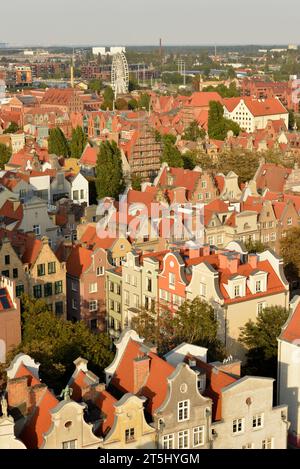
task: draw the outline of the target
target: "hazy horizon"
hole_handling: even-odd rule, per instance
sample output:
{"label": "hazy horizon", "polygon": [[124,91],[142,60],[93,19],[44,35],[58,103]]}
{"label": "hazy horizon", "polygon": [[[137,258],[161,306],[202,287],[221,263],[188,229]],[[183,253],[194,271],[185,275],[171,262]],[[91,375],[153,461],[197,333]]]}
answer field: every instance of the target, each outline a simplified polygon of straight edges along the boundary
{"label": "hazy horizon", "polygon": [[[221,46],[242,45],[285,45],[300,42],[298,34],[300,15],[300,7],[299,0],[286,0],[283,7],[279,0],[254,0],[247,6],[241,5],[241,0],[217,0],[213,2],[209,0],[186,0],[184,3],[178,0],[152,0],[148,2],[141,0],[125,0],[113,3],[107,0],[87,0],[83,3],[78,0],[51,0],[43,7],[40,0],[27,0],[26,4],[22,0],[6,3],[0,7],[0,19],[4,19],[1,23],[0,42],[7,42],[11,46],[65,46],[72,45],[81,46],[104,45],[157,46],[160,36],[166,46],[212,46],[216,44]],[[14,21],[4,21],[9,17]]]}

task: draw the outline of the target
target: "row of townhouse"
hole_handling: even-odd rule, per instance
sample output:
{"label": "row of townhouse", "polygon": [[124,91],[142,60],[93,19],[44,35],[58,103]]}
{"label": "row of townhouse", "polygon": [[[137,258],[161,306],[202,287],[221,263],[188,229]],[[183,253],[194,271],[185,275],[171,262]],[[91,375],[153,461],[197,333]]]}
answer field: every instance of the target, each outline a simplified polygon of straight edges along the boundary
{"label": "row of townhouse", "polygon": [[225,346],[228,353],[243,358],[245,351],[238,341],[240,330],[250,318],[256,322],[257,314],[268,306],[279,305],[287,308],[289,303],[289,286],[284,274],[282,260],[269,250],[259,254],[249,254],[240,242],[231,242],[225,250],[207,245],[201,247],[191,246],[187,249],[172,248],[166,251],[146,253],[132,251],[127,254],[127,258],[120,267],[106,270],[106,305],[108,329],[111,335],[117,337],[124,328],[130,325],[132,318],[136,316],[142,307],[150,310],[156,304],[175,313],[179,306],[185,301],[199,297],[213,305],[219,324],[219,335]]}
{"label": "row of townhouse", "polygon": [[59,260],[50,246],[48,238],[44,237],[40,240],[32,236],[27,236],[23,234],[4,232],[1,229],[0,234],[2,239],[0,242],[0,255],[1,275],[9,279],[14,282],[15,297],[19,298],[23,293],[28,294],[34,298],[39,299],[43,299],[49,307],[57,316],[67,318],[66,301],[66,264]]}
{"label": "row of townhouse", "polygon": [[39,365],[27,355],[21,354],[15,357],[7,370],[7,391],[2,400],[2,416],[0,420],[0,429],[5,427],[6,431],[0,433],[0,448],[59,449],[139,449],[218,449],[222,448],[247,449],[286,449],[288,432],[287,405],[273,406],[273,379],[247,376],[240,378],[240,362],[206,363],[207,349],[187,344],[180,345],[162,358],[157,355],[155,348],[146,344],[133,330],[126,330],[116,343],[116,354],[114,360],[105,370],[106,382],[100,383],[99,378],[87,368],[87,361],[80,357],[74,361],[75,369],[63,393],[64,398],[60,401],[39,378]]}

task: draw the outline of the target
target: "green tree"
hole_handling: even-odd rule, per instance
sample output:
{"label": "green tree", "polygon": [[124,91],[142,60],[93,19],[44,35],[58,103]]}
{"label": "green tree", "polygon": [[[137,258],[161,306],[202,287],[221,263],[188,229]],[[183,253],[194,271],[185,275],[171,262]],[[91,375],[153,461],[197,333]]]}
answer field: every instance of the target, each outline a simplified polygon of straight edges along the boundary
{"label": "green tree", "polygon": [[186,301],[179,307],[178,311],[174,314],[169,311],[155,307],[148,311],[142,307],[139,313],[132,321],[132,328],[147,341],[155,344],[158,348],[159,354],[164,354],[172,348],[184,342],[204,346],[209,348],[209,354],[212,359],[219,359],[223,357],[223,352],[222,347],[217,337],[218,325],[214,315],[214,311],[209,303],[204,302],[198,297],[191,301]]}
{"label": "green tree", "polygon": [[104,100],[101,106],[102,111],[103,110],[107,110],[107,109],[111,110],[113,109],[114,93],[111,87],[109,86],[107,86],[104,91],[103,96]]}
{"label": "green tree", "polygon": [[94,79],[90,81],[89,80],[88,86],[89,90],[94,91],[92,92],[100,93],[100,92],[102,89],[102,81],[99,79]]}
{"label": "green tree", "polygon": [[138,101],[136,99],[132,98],[128,101],[128,109],[133,110],[137,109],[138,107]]}
{"label": "green tree", "polygon": [[70,152],[69,146],[66,138],[62,130],[58,127],[52,129],[51,128],[49,132],[48,145],[48,150],[50,154],[54,154],[58,156],[62,156],[67,157],[69,156]]}
{"label": "green tree", "polygon": [[101,143],[98,156],[96,170],[96,185],[98,197],[100,199],[106,197],[110,197],[117,198],[124,188],[124,179],[123,175],[121,153],[115,141],[106,141]]}
{"label": "green tree", "polygon": [[198,163],[198,161],[197,152],[193,151],[188,151],[182,155],[184,169],[186,169],[193,170]]}
{"label": "green tree", "polygon": [[235,134],[233,135],[238,135],[241,129],[237,123],[229,119],[224,118],[224,110],[222,104],[216,101],[211,101],[209,105],[208,126],[208,133],[210,138],[220,140],[224,140],[227,136],[227,132],[231,130]]}
{"label": "green tree", "polygon": [[11,122],[7,129],[4,132],[4,134],[11,134],[16,133],[19,129],[19,127],[17,123],[15,122]]}
{"label": "green tree", "polygon": [[87,137],[83,130],[79,125],[77,128],[72,130],[72,136],[70,144],[70,153],[73,158],[80,158],[86,145],[87,141]]}
{"label": "green tree", "polygon": [[197,122],[196,121],[192,121],[187,128],[186,128],[182,137],[185,140],[196,142],[198,139],[203,138],[204,138],[206,133],[204,129],[200,128]]}
{"label": "green tree", "polygon": [[127,101],[123,98],[118,98],[115,102],[115,108],[118,110],[126,110],[128,109],[128,105]]}
{"label": "green tree", "polygon": [[141,191],[141,185],[143,181],[142,177],[136,174],[131,177],[131,185],[133,190]]}
{"label": "green tree", "polygon": [[247,363],[246,365],[247,373],[257,375],[276,377],[277,367],[277,349],[278,345],[277,340],[281,332],[283,326],[287,320],[289,313],[289,311],[280,306],[272,306],[266,308],[258,314],[256,324],[251,320],[246,323],[241,329],[239,340],[247,349]]}
{"label": "green tree", "polygon": [[259,165],[259,157],[257,153],[248,151],[232,150],[228,152],[223,152],[218,158],[216,165],[219,172],[226,174],[230,171],[234,171],[239,177],[239,181],[243,183],[252,179]]}
{"label": "green tree", "polygon": [[260,241],[254,241],[251,239],[249,239],[249,240],[245,242],[245,246],[248,253],[259,253],[264,252],[267,248],[267,246],[263,243]]}
{"label": "green tree", "polygon": [[12,155],[12,151],[11,147],[7,147],[5,144],[1,143],[0,144],[0,169],[4,169],[5,165],[6,164],[7,164],[10,159]]}
{"label": "green tree", "polygon": [[170,167],[183,167],[183,160],[182,156],[180,152],[174,144],[167,140],[168,141],[164,141],[163,145],[163,149],[161,158],[161,162],[166,162],[169,166]]}
{"label": "green tree", "polygon": [[139,107],[142,108],[146,108],[144,109],[149,110],[151,98],[150,97],[147,93],[142,93],[139,100]]}
{"label": "green tree", "polygon": [[293,110],[289,110],[289,115],[288,126],[289,130],[293,130],[295,125],[295,115]]}
{"label": "green tree", "polygon": [[23,296],[22,301],[22,325],[23,335],[22,342],[13,352],[11,356],[21,352],[28,354],[37,361],[41,363],[40,371],[42,380],[57,391],[61,390],[70,376],[73,370],[73,361],[80,356],[86,358],[90,363],[90,368],[98,375],[102,374],[103,370],[111,361],[113,357],[110,348],[110,340],[106,333],[93,334],[88,328],[85,323],[81,322],[73,323],[56,317],[43,300],[36,300],[27,296]]}
{"label": "green tree", "polygon": [[280,239],[280,253],[283,259],[284,264],[285,273],[289,281],[295,280],[300,277],[300,228],[294,227],[286,231],[286,236]]}

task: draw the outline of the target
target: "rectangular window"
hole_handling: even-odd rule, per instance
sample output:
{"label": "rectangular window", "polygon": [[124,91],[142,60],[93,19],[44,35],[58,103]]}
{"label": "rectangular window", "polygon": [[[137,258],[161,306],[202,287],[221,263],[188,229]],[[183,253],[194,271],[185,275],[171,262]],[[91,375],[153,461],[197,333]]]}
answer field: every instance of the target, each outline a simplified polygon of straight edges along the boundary
{"label": "rectangular window", "polygon": [[181,449],[185,449],[189,448],[189,431],[187,430],[182,431],[178,432],[178,448]]}
{"label": "rectangular window", "polygon": [[9,265],[10,263],[10,256],[9,255],[5,255],[5,265]]}
{"label": "rectangular window", "polygon": [[133,275],[132,278],[132,284],[133,286],[137,286],[137,277]]}
{"label": "rectangular window", "polygon": [[240,295],[240,285],[235,285],[234,288],[234,297],[239,297]]}
{"label": "rectangular window", "polygon": [[110,308],[113,312],[114,310],[114,301],[112,300],[110,300]]}
{"label": "rectangular window", "polygon": [[167,434],[169,435],[164,435],[162,439],[162,448],[165,449],[174,449],[174,445],[175,435],[173,434]]}
{"label": "rectangular window", "polygon": [[97,323],[97,319],[92,319],[90,322],[90,329],[92,330],[96,330],[98,327]]}
{"label": "rectangular window", "polygon": [[56,273],[56,262],[49,262],[48,265],[48,274],[52,274]]}
{"label": "rectangular window", "polygon": [[292,225],[292,217],[289,217],[287,220],[287,225]]}
{"label": "rectangular window", "polygon": [[89,293],[96,293],[97,291],[97,283],[93,283],[89,284]]}
{"label": "rectangular window", "polygon": [[137,308],[139,307],[139,296],[135,294],[133,294],[133,306]]}
{"label": "rectangular window", "polygon": [[126,283],[130,284],[130,275],[128,274],[127,273],[125,279]]}
{"label": "rectangular window", "polygon": [[72,309],[77,310],[77,303],[76,299],[72,299]]}
{"label": "rectangular window", "polygon": [[124,302],[126,306],[129,306],[130,302],[129,297],[129,293],[128,291],[124,291]]}
{"label": "rectangular window", "polygon": [[131,429],[126,429],[125,432],[125,442],[128,443],[134,441],[135,437],[135,432],[134,428],[129,428]]}
{"label": "rectangular window", "polygon": [[249,443],[247,444],[242,446],[242,449],[254,449],[254,445],[253,443]]}
{"label": "rectangular window", "polygon": [[202,283],[200,283],[200,296],[205,297],[206,297],[206,284]]}
{"label": "rectangular window", "polygon": [[152,280],[151,278],[147,278],[146,280],[147,286],[147,290],[148,292],[152,292]]}
{"label": "rectangular window", "polygon": [[76,444],[77,440],[72,440],[64,442],[62,444],[62,449],[75,449],[77,445]]}
{"label": "rectangular window", "polygon": [[73,193],[73,199],[74,201],[78,201],[79,199],[79,192],[78,190],[74,190]]}
{"label": "rectangular window", "polygon": [[169,285],[172,287],[176,286],[175,285],[175,274],[173,273],[169,273]]}
{"label": "rectangular window", "polygon": [[114,282],[110,281],[109,284],[109,288],[110,292],[114,292]]}
{"label": "rectangular window", "polygon": [[82,188],[80,191],[80,197],[82,201],[84,198],[84,191]]}
{"label": "rectangular window", "polygon": [[273,449],[274,444],[273,443],[273,438],[268,438],[262,441],[262,449]]}
{"label": "rectangular window", "polygon": [[62,316],[63,314],[63,303],[61,300],[60,302],[56,302],[55,305],[55,314],[58,316]]}
{"label": "rectangular window", "polygon": [[46,283],[44,286],[44,296],[47,297],[52,296],[53,293],[52,288],[52,283]]}
{"label": "rectangular window", "polygon": [[121,312],[121,304],[119,302],[115,302],[116,304],[116,312],[119,313]]}
{"label": "rectangular window", "polygon": [[41,232],[40,225],[33,225],[33,231],[37,237],[38,236],[42,233]]}
{"label": "rectangular window", "polygon": [[121,295],[121,288],[120,284],[116,284],[116,293],[119,295]]}
{"label": "rectangular window", "polygon": [[97,266],[97,270],[96,273],[97,271],[97,276],[103,276],[104,274],[104,267],[102,266],[98,267]]}
{"label": "rectangular window", "polygon": [[41,298],[42,296],[42,285],[35,285],[33,288],[33,294],[34,298]]}
{"label": "rectangular window", "polygon": [[270,236],[270,240],[272,241],[276,241],[276,232],[272,232]]}
{"label": "rectangular window", "polygon": [[1,275],[5,277],[9,277],[9,270],[5,270],[1,272]]}
{"label": "rectangular window", "polygon": [[184,400],[186,401],[182,401],[178,402],[177,411],[178,417],[178,421],[184,421],[189,420],[190,414],[190,404],[189,400]]}
{"label": "rectangular window", "polygon": [[55,284],[55,292],[56,296],[57,294],[61,294],[63,291],[63,282],[61,281],[56,281]]}
{"label": "rectangular window", "polygon": [[265,307],[265,303],[263,302],[261,302],[257,304],[257,315],[261,314]]}
{"label": "rectangular window", "polygon": [[45,264],[38,264],[37,267],[37,275],[40,276],[44,276],[45,274]]}
{"label": "rectangular window", "polygon": [[261,289],[261,281],[259,280],[257,281],[256,282],[256,293],[263,291]]}
{"label": "rectangular window", "polygon": [[264,416],[262,412],[261,414],[253,415],[252,425],[253,429],[262,428],[263,428],[264,422]]}
{"label": "rectangular window", "polygon": [[199,446],[204,445],[204,426],[201,426],[193,428],[193,446],[195,447]]}
{"label": "rectangular window", "polygon": [[97,311],[98,307],[98,303],[97,300],[92,300],[90,301],[89,302],[89,310],[90,312],[94,312]]}
{"label": "rectangular window", "polygon": [[77,283],[72,281],[72,291],[75,291],[76,293],[77,289]]}
{"label": "rectangular window", "polygon": [[13,270],[13,278],[18,278],[18,270],[19,269],[15,268]]}
{"label": "rectangular window", "polygon": [[233,423],[232,430],[234,434],[243,433],[244,429],[244,419],[240,418],[241,419],[237,419],[233,420]]}
{"label": "rectangular window", "polygon": [[16,288],[16,296],[19,297],[24,293],[24,285],[17,285]]}

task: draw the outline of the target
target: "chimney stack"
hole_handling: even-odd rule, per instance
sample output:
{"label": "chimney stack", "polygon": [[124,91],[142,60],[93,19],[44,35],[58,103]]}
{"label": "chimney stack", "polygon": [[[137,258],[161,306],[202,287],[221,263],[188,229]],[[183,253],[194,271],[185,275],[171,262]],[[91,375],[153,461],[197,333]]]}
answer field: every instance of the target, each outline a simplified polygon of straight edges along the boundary
{"label": "chimney stack", "polygon": [[133,380],[134,378],[134,387],[133,392],[134,394],[138,393],[145,383],[147,379],[149,374],[150,362],[150,358],[147,356],[141,356],[143,357],[136,358],[134,361],[133,371],[134,375]]}

